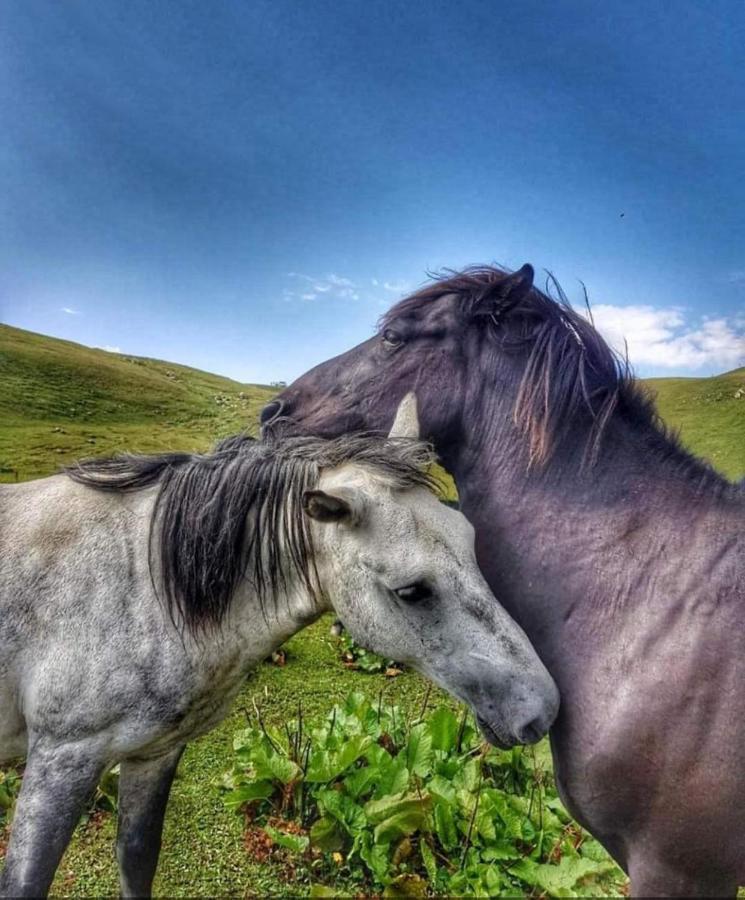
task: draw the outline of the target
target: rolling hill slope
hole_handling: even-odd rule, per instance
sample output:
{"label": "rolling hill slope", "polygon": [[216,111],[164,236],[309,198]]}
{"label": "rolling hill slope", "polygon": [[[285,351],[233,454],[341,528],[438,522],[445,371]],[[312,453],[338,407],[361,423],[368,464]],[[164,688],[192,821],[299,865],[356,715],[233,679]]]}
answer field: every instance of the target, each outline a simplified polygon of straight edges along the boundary
{"label": "rolling hill slope", "polygon": [[[241,384],[226,378],[168,362],[115,354],[0,324],[0,480],[24,479],[46,475],[76,458],[125,450],[150,452],[167,449],[206,450],[218,438],[255,425],[260,407],[277,391],[269,386]],[[649,379],[646,383],[654,394],[662,417],[681,432],[685,444],[733,479],[745,476],[745,368],[714,377]]]}
{"label": "rolling hill slope", "polygon": [[218,438],[255,425],[260,408],[277,392],[274,387],[242,384],[223,377],[171,363],[107,352],[0,324],[0,476],[4,481],[48,475],[62,465],[82,456],[107,454],[124,450],[150,452],[168,449],[205,451]]}
{"label": "rolling hill slope", "polygon": [[705,378],[663,378],[649,379],[645,382],[653,394],[660,414],[667,423],[680,431],[683,441],[690,450],[706,459],[729,478],[736,480],[745,476],[745,367],[721,375]]}

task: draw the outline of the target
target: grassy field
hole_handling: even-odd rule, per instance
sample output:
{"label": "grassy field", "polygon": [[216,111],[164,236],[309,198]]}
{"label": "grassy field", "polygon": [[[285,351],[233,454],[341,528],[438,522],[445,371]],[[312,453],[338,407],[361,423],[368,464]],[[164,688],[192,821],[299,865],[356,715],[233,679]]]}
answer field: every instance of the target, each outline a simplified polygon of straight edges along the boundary
{"label": "grassy field", "polygon": [[709,460],[712,465],[731,479],[736,480],[745,476],[745,367],[715,377],[705,378],[670,378],[650,379],[645,382],[654,395],[659,412],[667,423],[680,430],[684,443],[695,453]]}
{"label": "grassy field", "polygon": [[0,325],[0,418],[4,424],[0,433],[0,473],[5,481],[23,480],[48,474],[79,457],[108,454],[119,451],[206,450],[217,439],[255,424],[260,409],[276,392],[275,387],[241,384],[229,379],[171,363],[116,354]]}
{"label": "grassy field", "polygon": [[[256,424],[259,408],[276,392],[271,387],[244,384],[174,364],[113,354],[0,325],[0,478],[6,481],[23,480],[48,474],[79,456],[105,454],[120,450],[151,451],[166,449],[205,450],[218,438]],[[250,677],[231,715],[222,725],[187,749],[174,785],[155,893],[172,896],[208,896],[307,892],[310,872],[297,870],[290,889],[284,867],[274,863],[254,864],[244,849],[241,820],[223,807],[217,783],[229,763],[232,734],[244,723],[244,710],[257,700],[268,723],[280,724],[293,714],[301,697],[306,717],[320,716],[354,689],[379,692],[411,712],[420,709],[427,685],[411,672],[389,680],[380,675],[365,675],[342,668],[325,619],[290,641],[288,663],[283,669],[264,664]],[[734,397],[745,384],[745,368],[711,379],[661,379],[650,382],[665,420],[680,428],[685,442],[732,478],[745,476],[745,397]],[[116,895],[118,889],[113,851],[115,818],[105,814],[80,827],[59,871],[54,891],[62,896]],[[440,692],[433,692],[431,703],[445,701]],[[337,883],[346,884],[343,866]]]}

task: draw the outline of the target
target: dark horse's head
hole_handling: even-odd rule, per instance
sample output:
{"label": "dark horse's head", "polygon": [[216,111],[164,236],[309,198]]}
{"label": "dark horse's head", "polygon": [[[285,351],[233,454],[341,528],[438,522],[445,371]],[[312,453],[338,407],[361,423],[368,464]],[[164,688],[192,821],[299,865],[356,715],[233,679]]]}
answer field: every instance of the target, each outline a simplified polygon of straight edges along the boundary
{"label": "dark horse's head", "polygon": [[654,415],[650,404],[629,376],[626,365],[616,357],[589,321],[573,310],[554,281],[556,297],[533,287],[533,267],[526,265],[512,273],[493,267],[474,268],[440,278],[397,304],[383,318],[376,336],[307,372],[264,408],[261,422],[267,430],[301,430],[328,436],[359,428],[386,430],[393,419],[398,404],[407,391],[417,392],[423,437],[432,440],[447,465],[465,444],[497,447],[528,467],[542,465],[569,434],[574,438],[567,455],[581,463],[593,463],[603,435],[617,411],[625,409],[634,418],[650,420]]}

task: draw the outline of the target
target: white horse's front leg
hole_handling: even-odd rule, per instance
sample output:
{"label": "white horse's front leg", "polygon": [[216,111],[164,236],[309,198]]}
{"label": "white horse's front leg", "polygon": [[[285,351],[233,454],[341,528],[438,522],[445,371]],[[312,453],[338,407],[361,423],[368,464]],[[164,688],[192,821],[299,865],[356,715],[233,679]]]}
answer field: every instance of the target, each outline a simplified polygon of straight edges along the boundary
{"label": "white horse's front leg", "polygon": [[124,760],[120,767],[117,849],[122,897],[149,897],[160,851],[162,830],[169,793],[179,760],[184,748],[180,747],[168,755],[152,760]]}
{"label": "white horse's front leg", "polygon": [[47,895],[59,862],[68,844],[74,829],[91,798],[106,764],[94,742],[84,741],[63,744],[32,738],[21,790],[14,815],[10,841],[3,870],[0,876],[0,897],[43,897]]}

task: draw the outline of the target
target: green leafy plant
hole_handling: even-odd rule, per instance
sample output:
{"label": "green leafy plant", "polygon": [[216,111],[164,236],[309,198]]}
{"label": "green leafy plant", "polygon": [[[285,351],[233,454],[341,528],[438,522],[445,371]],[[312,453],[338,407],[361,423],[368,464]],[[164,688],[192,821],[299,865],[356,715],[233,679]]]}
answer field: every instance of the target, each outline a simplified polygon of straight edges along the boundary
{"label": "green leafy plant", "polygon": [[[111,813],[117,810],[118,798],[119,766],[117,765],[103,775],[98,785],[90,807],[82,818],[87,821],[94,813]],[[0,769],[0,829],[9,822],[22,784],[22,774],[15,768]]]}
{"label": "green leafy plant", "polygon": [[21,776],[15,768],[8,768],[6,769],[0,769],[0,828],[2,828],[6,823],[10,817],[16,799],[20,790],[21,784]]}
{"label": "green leafy plant", "polygon": [[119,765],[116,765],[102,776],[95,793],[91,811],[116,812],[118,807],[119,773],[120,769]]}
{"label": "green leafy plant", "polygon": [[369,674],[385,673],[390,676],[394,676],[400,673],[402,667],[397,663],[378,655],[356,643],[348,632],[343,631],[338,637],[340,657],[345,666]]}
{"label": "green leafy plant", "polygon": [[[423,896],[428,893],[484,896],[534,892],[554,897],[595,895],[623,876],[597,843],[573,824],[561,806],[550,778],[531,749],[498,750],[482,742],[470,716],[442,707],[417,721],[407,722],[398,708],[353,692],[343,705],[334,707],[321,726],[308,730],[301,715],[282,730],[266,728],[258,712],[247,728],[235,735],[235,764],[224,780],[226,805],[246,815],[252,826],[260,825],[277,845],[301,856],[319,871],[344,862],[347,871],[388,896]],[[324,895],[325,885],[317,885],[316,895]]]}

